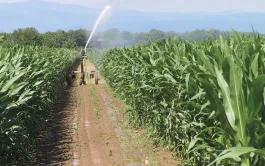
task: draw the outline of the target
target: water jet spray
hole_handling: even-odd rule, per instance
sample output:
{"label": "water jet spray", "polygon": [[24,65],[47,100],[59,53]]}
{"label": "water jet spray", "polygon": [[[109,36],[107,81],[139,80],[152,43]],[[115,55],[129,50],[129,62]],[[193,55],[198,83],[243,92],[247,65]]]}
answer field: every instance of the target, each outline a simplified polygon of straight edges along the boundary
{"label": "water jet spray", "polygon": [[97,28],[100,23],[104,18],[106,15],[106,14],[111,7],[110,5],[107,5],[101,13],[97,20],[95,24],[88,40],[84,49],[85,51],[86,49],[88,46],[88,45],[90,42],[94,34],[97,29]]}

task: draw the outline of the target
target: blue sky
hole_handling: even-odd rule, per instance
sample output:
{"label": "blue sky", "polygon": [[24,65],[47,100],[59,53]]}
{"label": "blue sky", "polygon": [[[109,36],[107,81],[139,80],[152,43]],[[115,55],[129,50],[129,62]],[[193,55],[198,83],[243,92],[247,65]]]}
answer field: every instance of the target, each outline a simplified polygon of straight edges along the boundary
{"label": "blue sky", "polygon": [[[127,10],[129,9],[141,11],[147,11],[170,12],[186,13],[201,12],[228,12],[226,11],[233,12],[265,12],[265,0],[43,0],[45,1],[70,4],[75,4],[85,6],[92,8],[102,8],[107,5],[111,5],[120,10]],[[0,2],[16,2],[23,1],[25,0],[0,0]],[[35,0],[30,0],[33,1]]]}

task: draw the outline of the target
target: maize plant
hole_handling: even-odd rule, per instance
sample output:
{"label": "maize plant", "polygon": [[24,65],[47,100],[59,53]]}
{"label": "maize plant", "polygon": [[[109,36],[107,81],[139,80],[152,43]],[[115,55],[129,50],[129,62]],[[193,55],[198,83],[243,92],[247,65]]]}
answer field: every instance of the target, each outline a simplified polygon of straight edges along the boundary
{"label": "maize plant", "polygon": [[95,66],[97,70],[100,70],[102,64],[101,63],[102,59],[107,51],[107,49],[87,49],[87,57]]}
{"label": "maize plant", "polygon": [[38,127],[45,116],[45,114],[51,107],[55,100],[59,98],[62,91],[66,74],[68,74],[77,58],[78,53],[65,49],[55,49],[40,47],[35,47],[7,46],[5,47],[0,47],[0,161],[1,165],[12,165],[30,159],[30,151],[34,143],[34,139],[38,131]]}
{"label": "maize plant", "polygon": [[121,49],[113,49],[107,52],[101,62],[101,71],[109,84],[117,94],[131,108],[126,111],[133,122],[147,129],[154,142],[176,151],[177,155],[182,158],[182,165],[229,165],[260,166],[265,164],[264,152],[265,112],[264,102],[265,66],[264,67],[265,40],[257,35],[253,38],[242,36],[235,32],[232,38],[199,42],[189,42],[169,39],[147,45]]}

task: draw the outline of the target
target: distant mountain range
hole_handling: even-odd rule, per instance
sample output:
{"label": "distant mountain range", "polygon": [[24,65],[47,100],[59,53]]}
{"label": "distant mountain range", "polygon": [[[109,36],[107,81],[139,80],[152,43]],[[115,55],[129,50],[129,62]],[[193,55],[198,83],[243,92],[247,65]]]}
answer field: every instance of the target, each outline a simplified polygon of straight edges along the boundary
{"label": "distant mountain range", "polygon": [[[216,29],[226,31],[230,31],[232,27],[237,30],[247,32],[252,30],[252,25],[255,30],[261,33],[265,33],[265,13],[195,13],[191,14],[171,13],[149,12],[140,12],[131,10],[129,11],[114,11],[111,17],[106,24],[99,29],[104,30],[114,28],[124,31],[138,32],[142,31],[143,32],[149,31],[152,29],[157,29],[165,31],[187,32],[199,29],[203,29],[207,30],[212,29]],[[53,31],[60,29],[64,30],[85,28],[83,29],[92,29],[94,23],[101,11],[101,9],[92,9],[81,6],[46,2],[35,0],[29,0],[29,1],[13,3],[0,3],[0,18],[1,22],[0,27],[0,32],[12,32],[13,30],[18,28],[33,27],[37,28],[40,32]]]}

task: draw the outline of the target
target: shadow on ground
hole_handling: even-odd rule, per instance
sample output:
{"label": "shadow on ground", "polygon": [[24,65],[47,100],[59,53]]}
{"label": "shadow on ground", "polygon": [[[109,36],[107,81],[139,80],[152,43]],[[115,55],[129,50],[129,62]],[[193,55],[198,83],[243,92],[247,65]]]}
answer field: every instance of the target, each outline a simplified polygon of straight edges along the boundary
{"label": "shadow on ground", "polygon": [[72,137],[73,129],[72,123],[74,119],[74,110],[76,107],[76,102],[73,96],[74,91],[76,84],[65,89],[62,96],[55,104],[53,109],[49,112],[40,129],[40,133],[37,139],[37,145],[32,155],[33,156],[33,160],[30,165],[65,165],[71,161],[72,157],[72,152],[71,152],[73,141]]}

